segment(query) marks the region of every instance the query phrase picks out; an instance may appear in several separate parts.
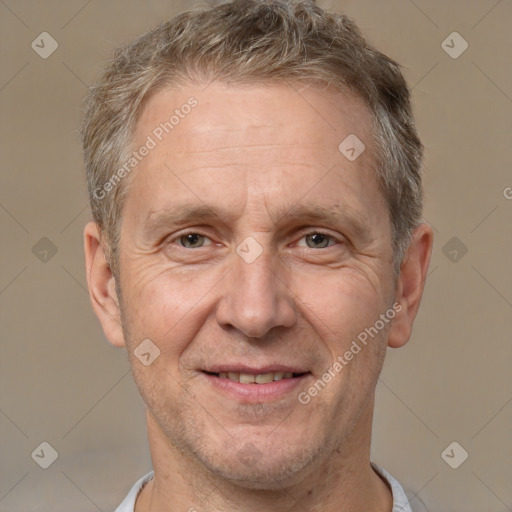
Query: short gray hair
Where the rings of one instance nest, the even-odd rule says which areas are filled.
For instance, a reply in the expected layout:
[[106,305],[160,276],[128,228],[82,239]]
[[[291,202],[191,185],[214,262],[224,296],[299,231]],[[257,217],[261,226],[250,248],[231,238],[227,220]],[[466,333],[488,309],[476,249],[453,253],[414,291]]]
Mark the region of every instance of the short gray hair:
[[409,90],[397,63],[368,44],[354,22],[345,15],[327,12],[311,1],[294,2],[287,0],[233,0],[213,6],[200,7],[180,14],[115,51],[113,59],[88,94],[81,134],[92,214],[107,242],[107,259],[116,273],[122,209],[127,185],[124,181],[114,188],[106,200],[98,199],[96,191],[112,178],[129,156],[135,127],[144,106],[150,96],[164,88],[182,83],[215,79],[228,83],[246,83],[266,81],[299,82],[322,84],[352,93],[361,98],[372,115],[375,149],[375,172],[388,206],[392,224],[395,271],[399,269],[410,240],[412,230],[419,224],[422,211],[423,194],[421,181],[423,148],[415,128]]

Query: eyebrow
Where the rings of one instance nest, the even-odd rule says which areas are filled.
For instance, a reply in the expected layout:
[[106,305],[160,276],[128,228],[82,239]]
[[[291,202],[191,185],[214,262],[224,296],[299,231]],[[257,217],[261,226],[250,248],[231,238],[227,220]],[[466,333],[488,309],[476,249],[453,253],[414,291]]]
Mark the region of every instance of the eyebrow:
[[[345,227],[350,234],[364,242],[371,237],[371,226],[368,218],[349,205],[328,207],[317,205],[304,205],[299,203],[288,207],[284,206],[270,213],[271,217],[275,224],[280,225],[287,223],[295,224],[308,222],[321,223],[335,227]],[[143,232],[149,235],[165,230],[173,229],[192,222],[216,220],[222,224],[227,224],[238,217],[237,215],[207,204],[184,204],[172,206],[161,210],[154,210],[149,212],[143,224]]]
[[160,210],[154,210],[149,212],[143,225],[143,231],[149,233],[163,229],[174,228],[192,221],[211,220],[215,218],[225,224],[226,220],[225,213],[213,206],[185,204],[183,205],[176,205]]
[[281,209],[281,216],[278,217],[278,224],[283,220],[291,222],[304,222],[309,221],[347,229],[349,233],[363,242],[368,241],[371,237],[371,225],[367,217],[352,207],[347,205],[335,205],[328,207],[317,205],[304,205],[299,203],[294,205],[287,209]]

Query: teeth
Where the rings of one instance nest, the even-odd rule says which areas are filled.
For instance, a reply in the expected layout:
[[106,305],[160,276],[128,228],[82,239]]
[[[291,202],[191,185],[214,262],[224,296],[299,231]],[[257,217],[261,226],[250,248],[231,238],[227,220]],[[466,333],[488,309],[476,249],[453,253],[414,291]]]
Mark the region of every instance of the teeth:
[[238,382],[240,381],[239,376],[241,375],[237,372],[228,372],[227,374],[227,378],[236,382]]
[[261,384],[273,382],[274,378],[274,374],[275,373],[271,372],[270,373],[262,374],[256,376],[255,381],[256,383]]
[[240,373],[239,376],[239,382],[243,384],[255,383],[255,376],[250,374]]
[[278,381],[284,379],[288,379],[293,378],[293,372],[282,372],[278,371],[276,372],[269,372],[264,374],[260,374],[256,375],[239,372],[221,372],[218,374],[220,378],[226,378],[239,383],[246,384],[254,383],[261,384],[270,383],[274,381]]

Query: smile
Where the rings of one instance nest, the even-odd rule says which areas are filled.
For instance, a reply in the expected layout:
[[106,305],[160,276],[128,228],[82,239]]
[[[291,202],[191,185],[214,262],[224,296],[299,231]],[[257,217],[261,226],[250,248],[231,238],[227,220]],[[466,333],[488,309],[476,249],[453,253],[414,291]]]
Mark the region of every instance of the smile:
[[284,379],[290,379],[299,377],[305,373],[281,372],[283,371],[270,372],[257,374],[253,374],[241,372],[233,372],[221,372],[217,373],[211,372],[205,372],[211,375],[226,379],[243,384],[266,384]]
[[312,376],[311,372],[297,371],[285,371],[285,369],[244,369],[236,372],[234,367],[229,371],[225,368],[219,368],[218,371],[209,371],[203,370],[202,373],[214,391],[230,399],[245,403],[255,403],[286,398],[291,395],[295,396],[298,389],[304,385],[306,379]]

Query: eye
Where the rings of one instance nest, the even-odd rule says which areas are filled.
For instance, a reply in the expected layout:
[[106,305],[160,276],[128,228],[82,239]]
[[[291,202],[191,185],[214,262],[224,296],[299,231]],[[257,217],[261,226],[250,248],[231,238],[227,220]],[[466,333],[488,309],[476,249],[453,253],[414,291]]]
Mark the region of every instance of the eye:
[[180,245],[185,248],[198,248],[202,247],[206,245],[211,245],[211,240],[206,236],[199,233],[191,232],[179,236],[178,240]]
[[316,249],[320,248],[325,248],[329,246],[333,245],[337,242],[333,237],[327,234],[319,232],[313,232],[304,236],[301,240],[305,240],[305,244],[300,242],[296,245],[302,246],[306,245],[307,247]]

